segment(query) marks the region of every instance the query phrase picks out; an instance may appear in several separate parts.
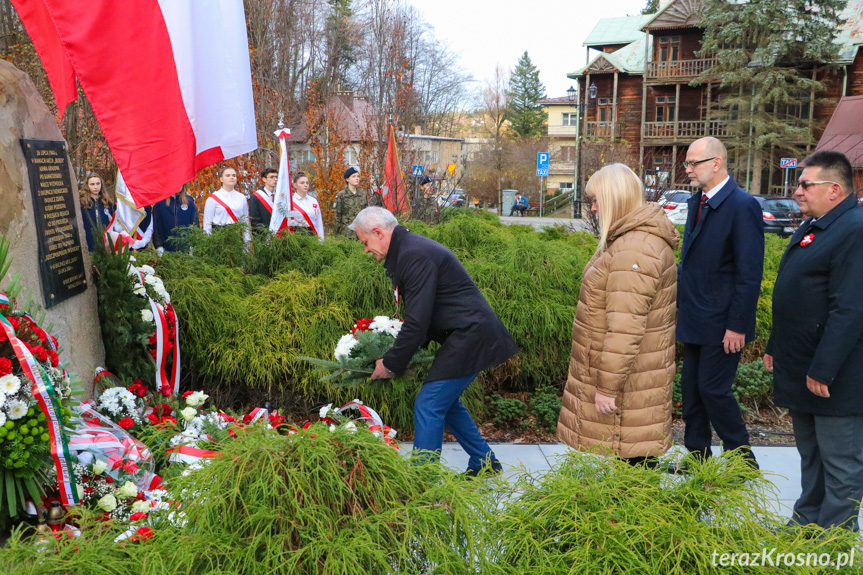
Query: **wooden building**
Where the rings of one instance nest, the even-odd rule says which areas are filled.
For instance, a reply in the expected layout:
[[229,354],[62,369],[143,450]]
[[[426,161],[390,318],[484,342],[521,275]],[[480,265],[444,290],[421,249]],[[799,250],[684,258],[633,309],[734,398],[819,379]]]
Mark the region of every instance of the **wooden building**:
[[[585,43],[588,50],[588,64],[567,76],[577,81],[581,100],[582,167],[580,183],[610,158],[621,162],[625,154],[627,163],[642,174],[647,184],[659,181],[665,188],[691,189],[682,165],[689,144],[703,136],[729,137],[728,123],[717,104],[724,95],[718,83],[704,82],[691,85],[703,72],[713,66],[714,59],[697,57],[703,35],[698,11],[704,0],[670,0],[655,14],[600,20]],[[840,49],[839,75],[817,77],[828,86],[826,93],[804,99],[789,112],[808,123],[810,131],[805,150],[813,148],[841,97],[863,94],[863,0],[850,0],[843,14],[846,21],[835,37]],[[729,156],[729,169],[739,182],[753,184],[747,188],[764,194],[777,192],[781,187],[777,156],[772,149],[763,151],[767,167],[757,182],[752,181],[752,170],[746,158],[734,153]],[[587,91],[590,85],[597,86],[597,98],[591,102]],[[818,75],[817,65],[812,73]]]

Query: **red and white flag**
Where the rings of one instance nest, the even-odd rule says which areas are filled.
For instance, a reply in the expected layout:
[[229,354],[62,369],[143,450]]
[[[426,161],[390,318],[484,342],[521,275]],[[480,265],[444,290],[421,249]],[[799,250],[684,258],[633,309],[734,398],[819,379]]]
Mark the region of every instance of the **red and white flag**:
[[277,184],[275,189],[273,207],[269,228],[274,234],[278,234],[281,230],[289,226],[288,217],[294,213],[293,195],[291,191],[291,180],[289,160],[286,143],[291,134],[290,129],[280,128],[273,133],[279,139],[280,149],[280,160]]
[[389,129],[388,146],[385,161],[384,186],[378,190],[381,194],[386,208],[391,212],[395,214],[407,214],[409,211],[409,203],[398,158],[396,137],[392,124],[389,124]]
[[204,167],[257,149],[257,144],[247,34],[242,0],[11,0],[14,5],[42,61],[60,111],[77,98],[76,77],[86,95],[137,206],[150,205],[175,193]]

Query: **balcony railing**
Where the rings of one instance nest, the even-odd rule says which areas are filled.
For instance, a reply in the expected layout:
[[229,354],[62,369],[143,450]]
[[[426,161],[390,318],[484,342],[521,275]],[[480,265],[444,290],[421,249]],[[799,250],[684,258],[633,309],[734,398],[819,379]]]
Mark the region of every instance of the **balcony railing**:
[[684,60],[670,61],[658,61],[648,62],[646,75],[648,80],[661,79],[675,79],[694,78],[716,64],[716,58],[709,58],[705,59]]
[[[607,122],[587,122],[584,137],[586,138],[601,139],[611,139],[619,134],[619,124],[605,121]],[[612,133],[612,129],[614,129],[614,133]]]
[[656,122],[644,122],[643,141],[657,140],[690,141],[707,136],[722,137],[727,136],[727,122],[719,120],[706,121]]
[[549,136],[568,136],[575,137],[577,129],[575,125],[549,124],[547,127],[547,131]]

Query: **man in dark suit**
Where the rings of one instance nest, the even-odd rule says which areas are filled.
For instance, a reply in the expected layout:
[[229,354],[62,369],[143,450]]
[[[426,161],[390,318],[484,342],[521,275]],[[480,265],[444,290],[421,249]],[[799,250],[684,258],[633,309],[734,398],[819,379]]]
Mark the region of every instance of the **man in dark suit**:
[[378,362],[371,379],[388,378],[403,372],[418,349],[433,340],[441,344],[424,384],[414,403],[415,431],[414,450],[440,454],[445,426],[449,429],[470,457],[467,475],[475,476],[484,468],[499,474],[501,466],[459,397],[480,372],[504,362],[518,351],[516,344],[458,259],[449,249],[430,239],[410,232],[388,211],[379,207],[369,207],[362,210],[350,226],[370,254],[382,262],[396,290],[397,301],[405,304],[404,322],[392,348]]
[[764,359],[765,367],[774,373],[775,403],[790,410],[797,449],[800,453],[802,493],[796,503],[790,524],[816,524],[824,528],[839,526],[858,531],[859,502],[863,496],[863,298],[860,293],[863,280],[863,210],[858,205],[853,190],[852,168],[847,158],[839,152],[819,151],[806,159],[794,197],[800,205],[801,212],[808,217],[793,236],[782,258],[773,292],[773,328]]
[[266,168],[260,174],[264,184],[262,188],[253,193],[248,200],[250,226],[254,229],[269,229],[274,203],[274,194],[278,179],[278,171],[272,168]]
[[727,171],[727,153],[724,145],[715,138],[704,138],[695,141],[688,149],[684,165],[687,177],[702,190],[690,198],[678,276],[678,312],[677,339],[684,344],[682,373],[683,415],[685,426],[684,446],[696,457],[706,458],[711,455],[711,425],[721,440],[725,451],[741,448],[748,461],[757,468],[754,456],[749,448],[749,437],[737,402],[731,390],[743,345],[755,338],[755,317],[763,270],[764,244],[762,211],[757,201],[740,187]]

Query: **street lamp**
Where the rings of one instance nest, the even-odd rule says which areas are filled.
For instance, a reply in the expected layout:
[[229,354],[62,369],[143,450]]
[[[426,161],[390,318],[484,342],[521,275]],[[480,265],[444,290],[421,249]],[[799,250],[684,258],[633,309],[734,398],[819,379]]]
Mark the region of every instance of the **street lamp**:
[[580,136],[581,114],[582,108],[589,108],[595,105],[598,90],[595,84],[592,82],[588,89],[588,102],[576,102],[576,94],[579,91],[572,86],[566,91],[568,100],[576,109],[576,126],[575,137],[577,158],[574,165],[574,179],[573,183],[574,195],[573,217],[579,220],[582,216],[582,212],[581,191],[579,185],[579,177],[581,158],[581,140]]

